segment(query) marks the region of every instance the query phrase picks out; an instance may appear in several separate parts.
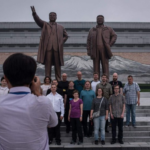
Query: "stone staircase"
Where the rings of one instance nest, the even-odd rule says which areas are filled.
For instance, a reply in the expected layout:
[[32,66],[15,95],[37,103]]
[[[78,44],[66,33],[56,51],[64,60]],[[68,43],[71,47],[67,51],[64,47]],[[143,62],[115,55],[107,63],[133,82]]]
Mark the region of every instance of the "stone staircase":
[[[118,143],[111,145],[110,143],[112,134],[111,133],[111,127],[109,127],[109,133],[106,133],[105,136],[105,140],[106,144],[105,145],[101,145],[101,143],[100,143],[97,145],[94,144],[94,135],[91,137],[90,138],[84,137],[84,143],[81,145],[76,145],[78,144],[72,145],[70,143],[71,139],[71,132],[67,134],[65,131],[65,125],[66,124],[62,123],[61,128],[61,136],[62,144],[59,146],[55,145],[54,143],[50,145],[50,148],[51,150],[56,149],[68,149],[66,150],[73,149],[91,149],[108,148],[110,149],[111,148],[121,149],[126,148],[131,149],[136,148],[136,149],[140,148],[141,149],[145,148],[150,149],[150,101],[149,103],[150,99],[147,97],[150,97],[150,93],[147,93],[147,96],[144,95],[141,101],[142,104],[142,100],[144,105],[145,106],[137,106],[136,113],[136,122],[137,128],[133,128],[132,126],[126,127],[124,125],[123,130],[124,130],[123,134],[123,138],[124,144],[122,144],[122,145]],[[126,119],[127,118],[124,118],[124,123]]]

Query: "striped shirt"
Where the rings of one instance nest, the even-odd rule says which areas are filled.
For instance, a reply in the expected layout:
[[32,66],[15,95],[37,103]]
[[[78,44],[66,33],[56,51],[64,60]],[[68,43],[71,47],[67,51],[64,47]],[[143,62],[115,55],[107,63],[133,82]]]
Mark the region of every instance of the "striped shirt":
[[123,92],[125,95],[126,104],[136,104],[137,102],[137,92],[141,91],[140,90],[140,88],[138,84],[134,82],[132,83],[134,84],[128,85],[130,84],[126,83],[123,89]]

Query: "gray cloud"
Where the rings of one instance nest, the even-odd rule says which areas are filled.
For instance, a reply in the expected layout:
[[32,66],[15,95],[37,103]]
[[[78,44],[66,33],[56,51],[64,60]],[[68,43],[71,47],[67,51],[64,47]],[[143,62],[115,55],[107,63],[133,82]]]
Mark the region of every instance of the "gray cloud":
[[58,17],[57,21],[73,21],[75,22],[80,21],[86,22],[91,21],[95,21],[98,14],[103,14],[105,17],[105,21],[110,22],[150,22],[150,16],[149,18],[150,10],[149,8],[150,4],[150,0],[0,0],[1,5],[0,8],[1,11],[0,16],[0,22],[33,22],[32,13],[31,14],[30,6],[34,5],[36,9],[37,13],[40,17],[42,19],[46,21],[48,21],[48,16],[49,12],[53,11],[57,12]]

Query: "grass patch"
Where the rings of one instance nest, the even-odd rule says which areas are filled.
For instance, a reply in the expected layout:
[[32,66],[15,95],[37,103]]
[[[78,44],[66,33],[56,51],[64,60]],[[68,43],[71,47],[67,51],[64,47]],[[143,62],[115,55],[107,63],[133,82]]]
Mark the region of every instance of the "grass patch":
[[141,92],[150,92],[150,89],[141,89],[140,93]]

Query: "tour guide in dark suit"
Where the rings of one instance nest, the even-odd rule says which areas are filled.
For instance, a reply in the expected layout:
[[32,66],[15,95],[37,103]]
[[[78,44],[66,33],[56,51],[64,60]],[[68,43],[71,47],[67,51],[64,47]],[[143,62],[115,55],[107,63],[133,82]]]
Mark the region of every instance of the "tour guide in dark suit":
[[112,56],[112,53],[110,48],[115,42],[117,38],[117,36],[112,28],[105,26],[104,25],[104,16],[100,15],[98,15],[97,18],[97,26],[90,29],[87,39],[87,54],[92,57],[90,58],[93,59],[93,71],[98,73],[98,74],[100,78],[100,62],[101,60],[103,74],[106,74],[109,79],[109,60]]
[[55,22],[57,18],[57,14],[55,12],[51,12],[49,15],[49,19],[50,21],[49,23],[41,20],[36,13],[34,6],[30,8],[32,9],[33,17],[38,26],[42,28],[42,31],[40,41],[37,58],[37,62],[41,63],[45,65],[45,76],[47,76],[51,77],[51,68],[53,64],[55,67],[55,76],[58,81],[62,80],[61,79],[61,66],[65,65],[64,64],[63,55],[63,45],[67,39],[68,37],[67,33],[63,26],[60,25]]

